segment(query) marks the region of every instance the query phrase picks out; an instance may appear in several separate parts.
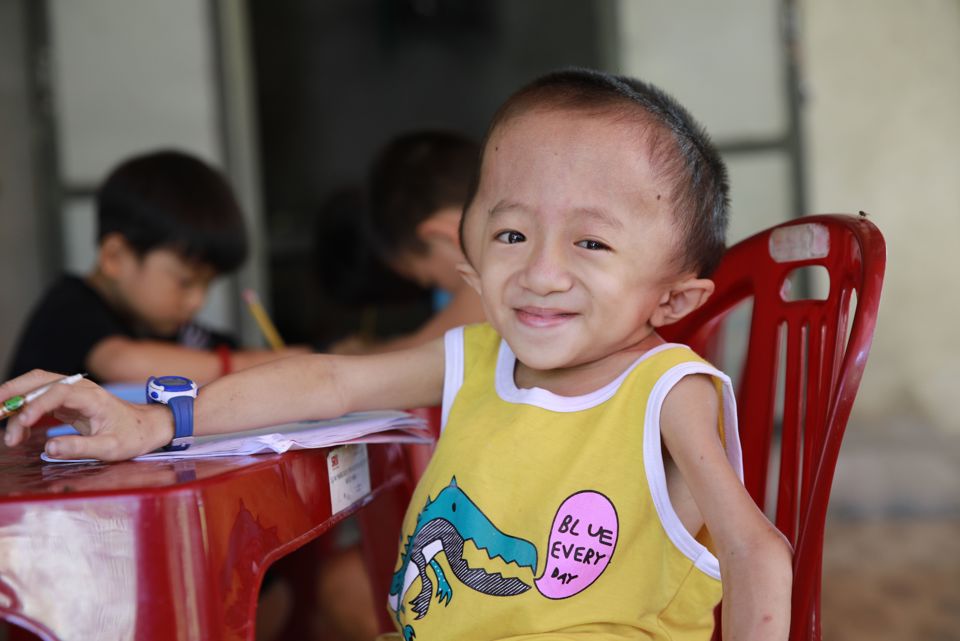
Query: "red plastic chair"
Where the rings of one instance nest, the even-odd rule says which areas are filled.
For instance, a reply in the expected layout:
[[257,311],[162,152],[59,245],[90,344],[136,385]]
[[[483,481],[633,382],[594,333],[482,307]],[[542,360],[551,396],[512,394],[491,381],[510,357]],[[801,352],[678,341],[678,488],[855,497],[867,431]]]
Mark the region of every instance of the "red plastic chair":
[[[752,298],[749,338],[737,392],[740,435],[744,460],[745,485],[756,503],[769,514],[775,513],[774,522],[794,546],[794,576],[790,641],[819,641],[821,637],[820,603],[824,521],[839,448],[872,342],[885,266],[885,243],[878,229],[863,216],[827,215],[806,217],[773,227],[731,247],[714,276],[717,291],[701,309],[662,332],[668,340],[685,343],[715,362],[720,359],[724,321],[735,307]],[[791,272],[810,266],[822,266],[829,275],[829,292],[824,299],[790,300]],[[771,461],[776,466],[776,484],[768,491]],[[778,463],[776,430],[780,426]],[[782,398],[782,411],[778,411],[778,398]],[[720,639],[719,625],[713,638]]]

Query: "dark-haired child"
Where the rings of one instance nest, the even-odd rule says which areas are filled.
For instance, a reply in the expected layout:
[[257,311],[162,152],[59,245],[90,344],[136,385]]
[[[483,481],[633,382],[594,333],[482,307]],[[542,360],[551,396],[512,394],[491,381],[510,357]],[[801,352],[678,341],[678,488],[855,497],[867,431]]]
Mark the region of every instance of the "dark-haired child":
[[436,313],[413,333],[380,342],[351,337],[333,346],[332,351],[339,353],[370,353],[396,350],[414,346],[439,337],[453,327],[483,321],[483,310],[478,294],[461,279],[456,267],[464,260],[458,237],[460,221],[479,165],[479,146],[474,140],[453,131],[428,129],[409,132],[393,139],[380,151],[373,164],[369,178],[368,235],[378,255],[398,274],[436,292]]
[[141,382],[156,372],[177,371],[204,383],[232,370],[238,370],[294,353],[262,350],[237,351],[231,339],[192,322],[204,303],[208,287],[216,276],[234,271],[245,260],[248,245],[242,213],[227,181],[220,172],[194,156],[173,150],[152,152],[129,159],[114,169],[100,187],[96,195],[98,252],[94,270],[84,277],[65,275],[51,286],[28,319],[10,365],[11,377],[37,368],[61,372],[88,372],[94,380],[109,382]]
[[[304,356],[280,361],[217,381],[205,388],[195,404],[195,425],[202,434],[249,428],[276,421],[338,415],[348,411],[443,404],[444,431],[407,511],[389,602],[405,639],[710,639],[714,623],[713,610],[722,597],[723,639],[776,641],[788,638],[792,574],[790,547],[743,489],[734,399],[729,379],[685,346],[666,343],[656,331],[698,308],[714,291],[709,275],[723,252],[727,212],[726,172],[715,147],[683,108],[658,89],[634,80],[581,69],[547,75],[515,93],[495,116],[484,143],[479,180],[463,217],[464,276],[481,296],[489,323],[450,330],[444,338],[412,349],[366,357]],[[10,423],[17,443],[42,413],[69,404],[84,435],[50,440],[46,452],[59,457],[126,458],[169,442],[175,430],[171,412],[104,398],[90,382],[49,391]],[[9,397],[53,378],[39,373],[0,386],[0,396]],[[138,421],[143,442],[123,429]]]

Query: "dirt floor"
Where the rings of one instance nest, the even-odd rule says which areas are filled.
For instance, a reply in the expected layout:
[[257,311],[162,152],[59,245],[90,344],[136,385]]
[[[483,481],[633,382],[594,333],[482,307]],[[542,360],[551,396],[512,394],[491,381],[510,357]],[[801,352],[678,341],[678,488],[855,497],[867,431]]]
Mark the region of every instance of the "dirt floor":
[[960,641],[960,435],[945,435],[916,420],[900,417],[872,423],[857,422],[850,425],[841,453],[825,535],[822,620],[824,641]]

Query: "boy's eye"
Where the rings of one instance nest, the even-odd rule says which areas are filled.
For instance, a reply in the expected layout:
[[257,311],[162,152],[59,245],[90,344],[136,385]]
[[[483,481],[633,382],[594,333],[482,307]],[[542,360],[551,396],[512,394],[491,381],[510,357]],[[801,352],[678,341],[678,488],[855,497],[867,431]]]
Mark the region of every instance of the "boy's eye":
[[514,244],[526,241],[524,234],[511,230],[501,232],[495,236],[495,239],[506,244]]
[[594,240],[590,239],[586,239],[576,243],[577,246],[590,250],[598,251],[599,250],[610,250],[610,247],[601,242]]

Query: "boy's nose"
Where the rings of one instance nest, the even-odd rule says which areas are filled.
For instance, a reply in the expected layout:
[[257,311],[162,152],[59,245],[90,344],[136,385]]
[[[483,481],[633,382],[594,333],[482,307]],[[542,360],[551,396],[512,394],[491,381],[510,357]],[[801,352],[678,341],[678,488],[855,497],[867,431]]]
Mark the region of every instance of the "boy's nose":
[[567,291],[572,287],[573,278],[569,270],[564,249],[556,244],[552,243],[539,243],[532,250],[521,276],[521,285],[535,294],[543,296],[551,293]]

